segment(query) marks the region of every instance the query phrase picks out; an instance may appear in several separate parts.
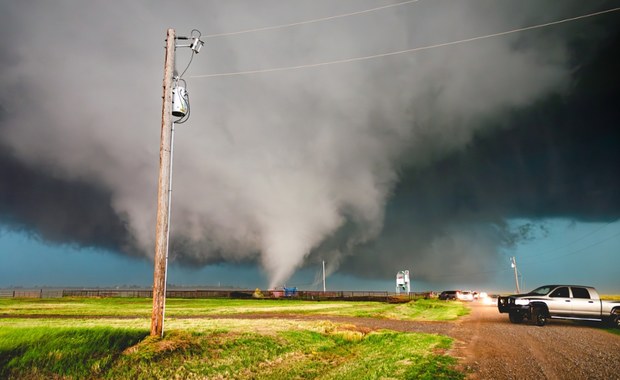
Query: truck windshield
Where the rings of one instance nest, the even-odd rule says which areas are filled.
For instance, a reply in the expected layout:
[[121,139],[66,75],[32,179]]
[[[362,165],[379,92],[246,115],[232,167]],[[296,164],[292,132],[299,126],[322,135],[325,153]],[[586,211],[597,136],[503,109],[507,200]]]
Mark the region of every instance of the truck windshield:
[[542,286],[531,291],[530,294],[545,295],[549,293],[553,288],[554,287],[548,286]]

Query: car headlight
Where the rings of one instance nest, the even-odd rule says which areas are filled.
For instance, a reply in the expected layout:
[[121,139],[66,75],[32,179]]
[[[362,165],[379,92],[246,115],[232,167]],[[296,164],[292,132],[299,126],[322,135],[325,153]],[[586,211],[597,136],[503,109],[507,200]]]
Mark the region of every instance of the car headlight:
[[522,306],[529,305],[530,301],[527,299],[516,299],[515,301],[515,305],[520,305]]

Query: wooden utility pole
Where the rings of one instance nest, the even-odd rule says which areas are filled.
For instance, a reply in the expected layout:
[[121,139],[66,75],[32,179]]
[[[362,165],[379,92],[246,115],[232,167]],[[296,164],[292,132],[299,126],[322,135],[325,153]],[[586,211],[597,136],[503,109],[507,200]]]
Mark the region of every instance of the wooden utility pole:
[[514,271],[516,287],[517,294],[520,294],[520,290],[518,278],[518,271],[516,263],[516,259],[513,255],[513,257],[511,257],[511,266],[513,267]]
[[172,115],[172,88],[174,71],[175,51],[175,29],[168,29],[167,33],[163,85],[163,97],[160,154],[160,162],[158,188],[156,232],[154,267],[153,300],[153,305],[150,335],[163,337],[166,288],[169,228],[171,179],[171,163],[173,130]]
[[323,259],[322,263],[322,267],[323,281],[323,290],[324,294],[326,292],[325,275],[325,262]]

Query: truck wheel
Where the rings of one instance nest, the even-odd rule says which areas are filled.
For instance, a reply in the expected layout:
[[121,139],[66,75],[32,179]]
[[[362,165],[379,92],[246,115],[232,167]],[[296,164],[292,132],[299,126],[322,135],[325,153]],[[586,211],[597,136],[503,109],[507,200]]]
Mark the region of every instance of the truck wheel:
[[620,328],[620,310],[617,310],[611,317],[612,326],[618,328]]
[[511,323],[521,323],[523,319],[523,314],[514,312],[510,312],[509,315],[509,319]]
[[540,307],[534,307],[532,311],[532,314],[533,320],[537,326],[543,326],[547,323],[547,318],[546,313],[544,309]]

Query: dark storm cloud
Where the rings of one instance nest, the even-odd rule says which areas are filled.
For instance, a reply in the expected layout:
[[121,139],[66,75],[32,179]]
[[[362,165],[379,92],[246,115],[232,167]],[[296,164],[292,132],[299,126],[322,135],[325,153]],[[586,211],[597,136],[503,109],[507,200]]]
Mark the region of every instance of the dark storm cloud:
[[[344,262],[343,270],[359,275],[381,277],[410,262],[424,262],[430,273],[441,273],[448,261],[459,265],[496,259],[498,249],[528,236],[527,230],[510,231],[506,218],[562,216],[606,220],[617,210],[618,183],[611,176],[617,156],[617,131],[598,121],[618,119],[610,110],[618,87],[608,55],[618,47],[608,39],[617,35],[618,15],[611,14],[568,24],[407,55],[319,69],[248,76],[187,80],[192,98],[192,120],[176,131],[171,257],[192,265],[213,262],[259,262],[268,274],[272,285],[279,285],[308,260],[326,259],[331,271]],[[204,35],[274,25],[377,7],[376,1],[302,1],[293,8],[277,1],[158,3],[148,2],[5,2],[0,17],[2,57],[0,61],[0,103],[5,111],[0,123],[1,167],[1,218],[7,226],[31,231],[48,240],[102,246],[151,255],[153,243],[160,112],[162,41],[166,28],[174,26],[180,34],[199,27]],[[610,8],[614,2],[496,1],[420,1],[414,4],[327,22],[208,40],[202,53],[194,59],[190,73],[201,74],[290,66],[383,53],[500,32]],[[187,51],[178,50],[179,66],[187,61]]]
[[43,167],[30,168],[7,154],[5,149],[0,150],[0,224],[1,228],[16,231],[24,231],[50,243],[71,244],[99,247],[130,253],[137,253],[130,243],[131,238],[126,227],[126,222],[111,207],[111,194],[92,183],[76,180],[70,181],[55,177]]
[[454,273],[457,267],[465,274],[484,275],[484,268],[494,268],[487,260],[501,257],[493,254],[498,247],[510,247],[539,233],[545,234],[544,225],[523,225],[521,230],[509,230],[504,222],[506,218],[542,220],[546,218],[565,218],[582,221],[611,222],[620,218],[620,123],[620,31],[617,27],[590,56],[582,51],[591,47],[575,45],[572,54],[575,67],[571,89],[567,95],[552,95],[539,100],[530,106],[507,113],[476,135],[467,147],[452,153],[423,168],[405,168],[387,208],[384,234],[371,244],[358,248],[357,253],[344,261],[340,270],[372,277],[392,275],[396,268],[426,268],[415,275],[421,279],[436,280],[435,273]]
[[414,199],[434,199],[432,212],[444,210],[453,215],[494,215],[523,218],[568,217],[584,220],[611,221],[620,215],[620,178],[617,174],[620,161],[620,75],[617,69],[620,64],[620,30],[617,29],[594,56],[578,59],[582,52],[579,48],[572,51],[577,69],[573,75],[571,89],[564,95],[553,95],[538,100],[530,106],[509,112],[477,134],[467,146],[439,160],[431,166],[407,172],[403,181],[396,191],[396,196],[407,195]]

